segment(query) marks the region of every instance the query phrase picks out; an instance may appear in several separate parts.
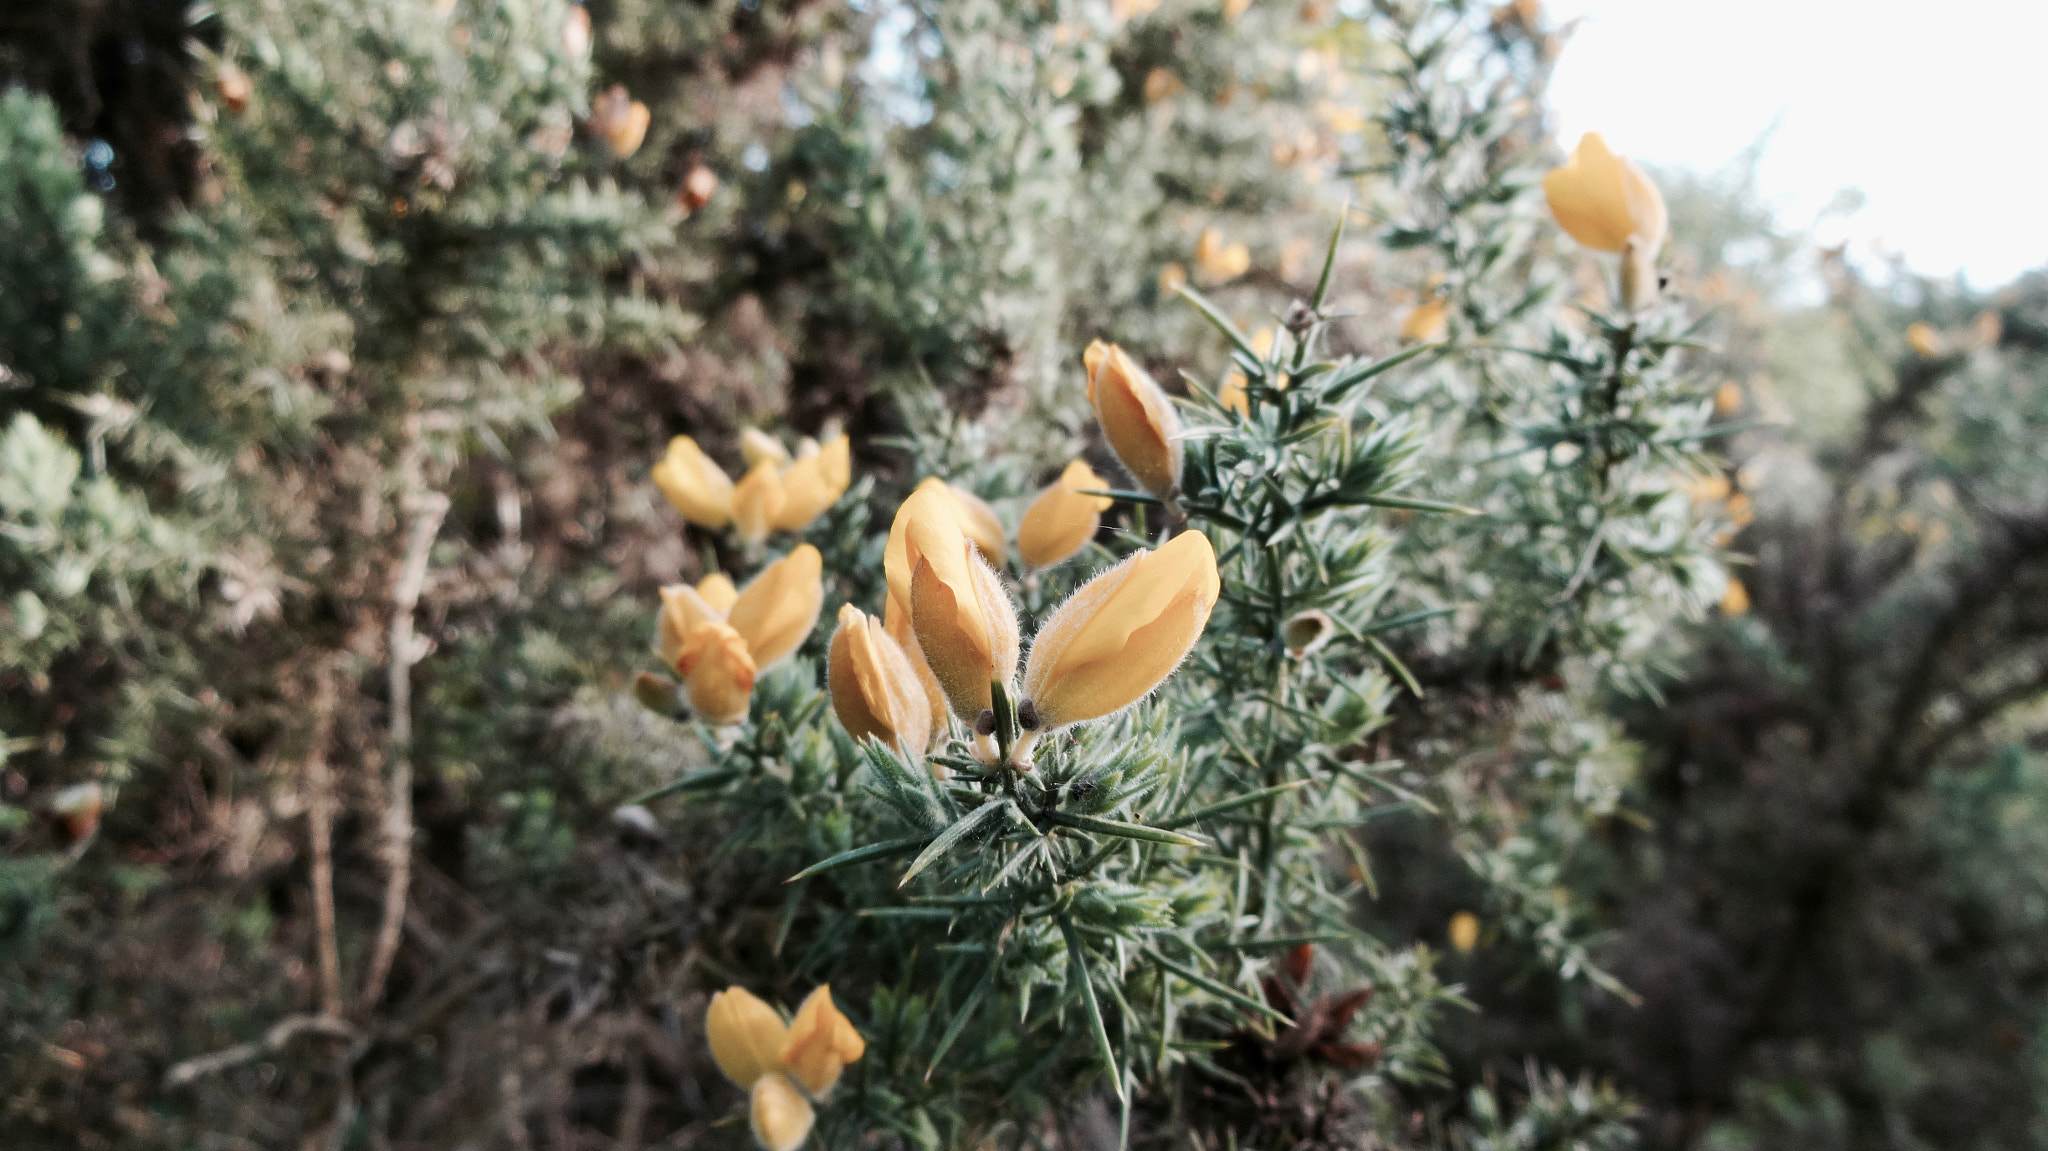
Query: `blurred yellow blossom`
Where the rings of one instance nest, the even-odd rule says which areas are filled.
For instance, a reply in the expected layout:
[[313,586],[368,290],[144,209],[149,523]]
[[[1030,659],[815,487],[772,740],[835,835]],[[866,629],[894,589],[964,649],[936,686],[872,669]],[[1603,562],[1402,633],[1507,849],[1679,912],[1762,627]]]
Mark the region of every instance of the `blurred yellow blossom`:
[[1109,486],[1084,460],[1076,459],[1067,464],[1057,481],[1042,492],[1025,512],[1018,534],[1018,551],[1027,565],[1040,568],[1056,565],[1078,553],[1096,533],[1100,525],[1100,514],[1114,502],[1108,497],[1081,495],[1081,491],[1103,491]]
[[1244,274],[1250,266],[1249,248],[1242,242],[1226,243],[1221,228],[1210,226],[1199,235],[1194,254],[1195,262],[1204,282],[1214,284],[1225,282]]

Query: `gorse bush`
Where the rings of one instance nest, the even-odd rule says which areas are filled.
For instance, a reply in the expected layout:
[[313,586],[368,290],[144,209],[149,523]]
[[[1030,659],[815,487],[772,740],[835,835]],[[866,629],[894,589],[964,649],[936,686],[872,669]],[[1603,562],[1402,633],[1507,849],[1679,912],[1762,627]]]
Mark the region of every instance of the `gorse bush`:
[[[6,1013],[0,1124],[25,1145],[1078,1147],[1629,1147],[1637,1103],[1587,1068],[1632,1069],[1554,1037],[1642,990],[1603,967],[1645,726],[1688,659],[1686,621],[1749,607],[1723,553],[1753,486],[1706,453],[1733,425],[1697,279],[1655,181],[1594,136],[1559,148],[1541,98],[1557,35],[1532,3],[699,4],[317,0],[198,8],[164,57],[192,99],[136,117],[177,137],[187,199],[146,204],[88,139],[91,117],[14,89],[0,97],[0,659],[0,950]],[[1545,989],[1538,1022],[1466,997],[1502,986]]]

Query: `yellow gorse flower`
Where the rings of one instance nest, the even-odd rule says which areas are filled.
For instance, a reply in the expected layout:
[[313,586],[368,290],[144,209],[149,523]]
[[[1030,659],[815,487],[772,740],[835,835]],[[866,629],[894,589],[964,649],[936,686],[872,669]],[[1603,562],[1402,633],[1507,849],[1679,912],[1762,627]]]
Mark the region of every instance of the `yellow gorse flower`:
[[1014,675],[1019,647],[1016,610],[1001,582],[962,531],[954,500],[942,490],[922,486],[899,508],[898,519],[904,527],[905,559],[911,573],[908,601],[911,626],[925,660],[953,713],[971,726],[993,703],[991,682],[998,679],[1008,684]]
[[1418,305],[1409,311],[1401,326],[1400,337],[1403,342],[1424,344],[1441,342],[1448,332],[1448,307],[1442,298],[1433,298]]
[[1143,488],[1162,499],[1170,499],[1177,491],[1182,472],[1181,421],[1178,413],[1161,387],[1118,346],[1096,340],[1084,352],[1089,399],[1114,453]]
[[763,569],[743,590],[735,590],[729,578],[715,572],[695,586],[673,585],[661,589],[662,606],[657,627],[657,651],[683,677],[692,708],[709,723],[725,725],[744,721],[757,673],[795,652],[813,627],[822,605],[822,556],[808,543]]
[[688,522],[714,530],[724,528],[733,521],[734,485],[722,469],[703,452],[691,436],[677,436],[670,441],[665,456],[652,470],[652,478],[667,499]]
[[686,435],[673,438],[664,459],[652,470],[655,483],[687,521],[713,530],[733,525],[742,539],[757,544],[773,530],[800,531],[835,504],[851,483],[850,443],[842,433],[821,446],[808,438],[802,441],[794,458],[771,436],[751,428],[741,434],[740,449],[751,467],[737,484]]
[[1548,173],[1543,186],[1552,213],[1567,233],[1590,249],[1621,254],[1622,305],[1631,311],[1652,301],[1657,289],[1654,261],[1665,241],[1668,229],[1668,213],[1660,191],[1632,160],[1615,155],[1598,133],[1586,133],[1564,166]]
[[756,1139],[771,1151],[793,1151],[805,1140],[816,1118],[812,1100],[821,1100],[832,1090],[845,1066],[864,1056],[865,1041],[832,1002],[829,987],[821,985],[806,998],[792,1023],[786,1024],[773,1008],[740,986],[714,994],[706,1014],[706,1033],[715,1063],[731,1082],[750,1093],[750,1123]]
[[1730,577],[1719,605],[1720,609],[1725,616],[1733,617],[1745,614],[1750,610],[1751,602],[1745,586],[1740,580]]
[[1154,551],[1139,551],[1085,583],[1052,614],[1033,642],[1025,670],[1018,714],[1023,731],[1017,762],[1028,763],[1029,744],[1040,735],[1076,723],[1103,717],[1136,703],[1171,675],[1202,633],[1221,590],[1213,546],[1202,532],[1190,529]]
[[927,701],[927,709],[931,722],[929,736],[935,740],[946,728],[948,712],[945,696],[920,649],[910,622],[910,612],[906,596],[900,599],[892,589],[886,600],[883,621],[884,632],[896,642],[910,663],[918,683]]
[[827,664],[827,685],[835,713],[843,727],[856,738],[873,737],[900,747],[916,761],[925,758],[933,728],[930,701],[909,656],[879,621],[850,604],[842,606],[830,645]]
[[1213,226],[1204,230],[1198,238],[1193,258],[1204,281],[1213,284],[1225,282],[1242,275],[1249,269],[1250,259],[1248,247],[1242,242],[1226,243],[1221,229]]
[[631,99],[623,85],[615,84],[608,90],[592,99],[589,123],[593,131],[605,139],[617,157],[623,159],[632,156],[642,144],[651,121],[651,113],[644,103]]
[[1478,916],[1469,911],[1460,911],[1453,915],[1449,922],[1447,934],[1452,947],[1460,952],[1469,952],[1475,949],[1479,940],[1481,925]]
[[1108,484],[1083,461],[1076,458],[1068,464],[1057,481],[1042,492],[1026,510],[1018,532],[1018,551],[1026,564],[1039,568],[1054,566],[1074,556],[1093,538],[1100,526],[1101,513],[1113,504],[1109,497],[1084,495],[1080,492],[1105,490]]

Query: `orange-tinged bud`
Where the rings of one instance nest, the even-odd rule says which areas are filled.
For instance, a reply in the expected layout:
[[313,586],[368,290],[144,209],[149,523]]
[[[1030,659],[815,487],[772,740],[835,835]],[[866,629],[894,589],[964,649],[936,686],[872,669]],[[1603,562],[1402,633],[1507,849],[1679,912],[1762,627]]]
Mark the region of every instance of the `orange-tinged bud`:
[[1006,534],[1000,520],[991,506],[979,497],[963,488],[948,484],[947,489],[957,503],[961,527],[968,539],[989,563],[999,567],[1005,563],[1007,557]]
[[1716,415],[1727,416],[1733,415],[1740,411],[1745,401],[1745,393],[1742,385],[1732,380],[1726,380],[1715,391],[1713,404]]
[[653,467],[652,478],[667,499],[688,522],[713,529],[723,528],[732,522],[735,486],[729,477],[702,451],[690,436],[677,436],[670,441],[665,457]]
[[1460,911],[1452,916],[1448,926],[1447,934],[1450,943],[1458,952],[1470,952],[1476,947],[1479,939],[1481,925],[1477,916],[1469,911]]
[[780,515],[787,500],[778,469],[772,462],[763,462],[753,466],[734,487],[732,501],[732,520],[737,533],[743,541],[756,544],[764,540]]
[[1156,278],[1156,287],[1160,296],[1167,297],[1175,295],[1187,282],[1187,271],[1179,262],[1170,262],[1161,269]]
[[850,444],[842,433],[821,448],[806,440],[808,450],[782,472],[781,481],[785,501],[772,520],[772,526],[782,530],[798,531],[806,527],[836,503],[851,483]]
[[797,649],[813,628],[823,603],[822,556],[814,546],[805,543],[766,567],[737,595],[726,620],[745,641],[756,668],[767,669]]
[[1113,451],[1142,487],[1156,496],[1167,499],[1177,490],[1182,471],[1181,420],[1170,399],[1157,383],[1118,346],[1097,340],[1083,353],[1088,381],[1088,396]]
[[1018,550],[1027,565],[1041,568],[1056,565],[1074,556],[1092,539],[1100,525],[1100,514],[1113,504],[1109,497],[1081,495],[1080,491],[1102,491],[1109,485],[1082,460],[1076,459],[1068,464],[1057,481],[1040,494],[1025,512],[1018,534]]
[[730,612],[739,595],[738,590],[728,576],[720,572],[714,572],[704,577],[695,587],[698,594],[709,607],[722,614]]
[[761,1077],[780,1070],[782,1051],[788,1039],[788,1029],[775,1009],[743,988],[734,986],[713,995],[706,1014],[706,1033],[714,1060],[729,1080],[743,1089],[751,1088]]
[[755,1084],[750,1095],[750,1127],[755,1138],[768,1151],[794,1151],[804,1143],[815,1121],[815,1113],[810,1103],[784,1075],[776,1073],[762,1076]]
[[757,669],[746,640],[730,625],[717,619],[701,626],[686,639],[676,665],[684,679],[691,706],[702,719],[716,726],[739,724],[746,719]]
[[828,986],[820,985],[804,1001],[789,1028],[788,1037],[781,1053],[781,1062],[813,1096],[822,1096],[832,1088],[846,1065],[858,1061],[864,1054],[865,1042],[846,1017],[835,1006]]
[[909,657],[880,621],[849,604],[841,608],[826,663],[828,687],[837,719],[855,739],[873,737],[902,748],[916,760],[925,758],[933,730],[931,702]]
[[887,598],[883,620],[884,630],[898,645],[910,662],[918,683],[927,701],[927,708],[930,718],[930,740],[937,740],[945,730],[948,710],[944,694],[924,657],[911,627],[909,605],[892,591]]
[[1662,194],[1634,162],[1611,152],[1599,133],[1586,133],[1564,167],[1551,171],[1544,179],[1544,190],[1551,210],[1561,227],[1582,245],[1605,252],[1622,253],[1632,237],[1638,241],[1641,261],[1647,267],[1661,248],[1667,235],[1668,217]]
[[1448,329],[1448,310],[1444,301],[1439,298],[1426,301],[1411,309],[1403,322],[1399,336],[1404,342],[1419,343],[1435,343],[1444,340]]
[[642,144],[651,121],[651,113],[645,104],[631,99],[623,84],[615,84],[608,90],[593,98],[589,122],[592,130],[606,139],[616,157],[623,159],[632,156]]
[[1018,625],[1014,606],[996,576],[951,523],[948,532],[923,533],[913,524],[910,547],[915,562],[910,603],[911,622],[920,648],[954,715],[971,726],[993,703],[991,681],[1000,680],[1007,685],[1013,680],[1019,652]]
[[1221,589],[1213,548],[1204,533],[1190,529],[1154,551],[1139,551],[1082,586],[1054,612],[1034,641],[1026,667],[1020,716],[1030,736],[1114,713],[1146,696],[1171,674],[1202,633]]
[[1248,382],[1247,377],[1241,372],[1232,370],[1218,394],[1218,402],[1225,410],[1233,411],[1243,416],[1249,416],[1248,393],[1246,389]]

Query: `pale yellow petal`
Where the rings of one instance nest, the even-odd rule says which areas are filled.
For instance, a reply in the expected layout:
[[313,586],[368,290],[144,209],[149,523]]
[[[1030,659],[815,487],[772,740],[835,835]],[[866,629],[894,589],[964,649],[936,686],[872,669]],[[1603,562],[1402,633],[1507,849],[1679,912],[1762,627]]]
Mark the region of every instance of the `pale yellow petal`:
[[694,711],[708,723],[718,726],[742,723],[747,715],[757,670],[746,641],[737,631],[721,620],[701,625],[686,641],[683,652],[677,662],[678,671],[684,676],[688,697]]
[[741,452],[750,467],[766,462],[786,467],[791,461],[790,454],[780,441],[773,436],[757,428],[749,427],[741,431],[739,441]]
[[738,591],[730,578],[722,572],[714,572],[701,579],[695,589],[709,607],[722,614],[730,611],[738,596]]
[[767,566],[740,592],[728,615],[728,622],[745,639],[756,666],[764,670],[795,651],[812,630],[823,603],[822,556],[814,546],[804,543],[781,559]]
[[957,502],[963,532],[979,551],[991,564],[999,566],[1005,563],[1007,552],[1004,528],[992,507],[973,493],[956,485],[948,484],[948,490]]
[[743,1089],[751,1088],[762,1076],[781,1067],[781,1052],[787,1041],[787,1027],[773,1008],[741,987],[731,987],[712,996],[706,1015],[706,1033],[714,1060],[728,1079]]
[[782,1063],[813,1096],[823,1096],[835,1084],[846,1065],[859,1060],[865,1052],[865,1042],[833,1002],[828,986],[821,985],[806,998],[790,1027],[781,1055]]
[[899,744],[914,758],[923,759],[928,749],[931,730],[930,703],[908,656],[883,627],[882,621],[869,617],[850,604],[842,607],[829,650],[827,665],[828,688],[838,720],[855,739],[872,736],[890,744]]
[[815,1113],[811,1105],[788,1079],[779,1073],[762,1076],[754,1085],[750,1097],[750,1127],[755,1138],[768,1151],[794,1151],[804,1143],[815,1121]]
[[733,495],[733,522],[740,537],[751,544],[763,541],[780,515],[787,499],[777,467],[771,463],[762,463],[752,467],[735,487]]
[[1551,211],[1562,228],[1582,245],[1602,251],[1619,252],[1635,228],[1620,162],[1598,133],[1586,133],[1564,166],[1545,175],[1544,188]]
[[667,499],[687,521],[711,529],[723,528],[731,522],[733,514],[734,484],[720,468],[704,454],[691,437],[679,435],[671,440],[664,458],[653,467],[652,478]]

